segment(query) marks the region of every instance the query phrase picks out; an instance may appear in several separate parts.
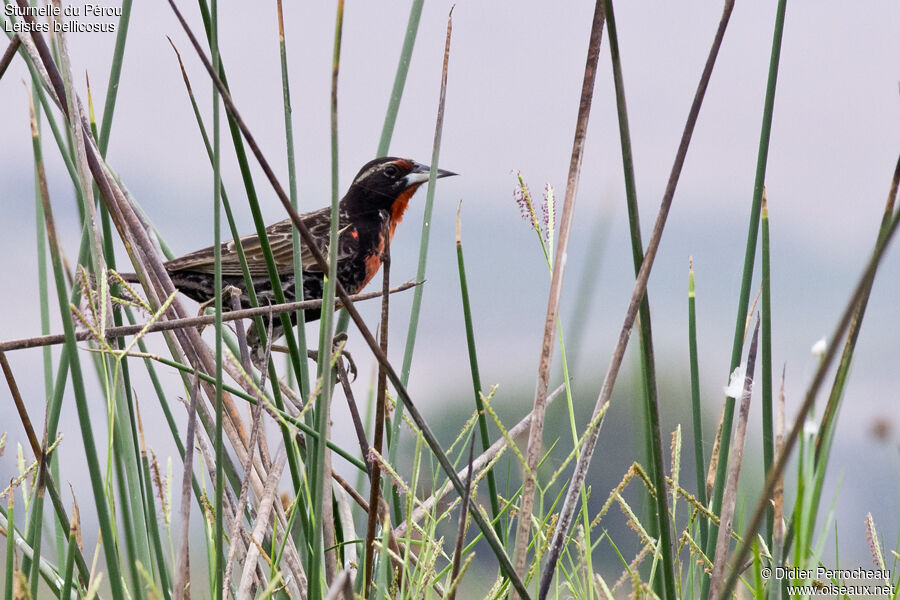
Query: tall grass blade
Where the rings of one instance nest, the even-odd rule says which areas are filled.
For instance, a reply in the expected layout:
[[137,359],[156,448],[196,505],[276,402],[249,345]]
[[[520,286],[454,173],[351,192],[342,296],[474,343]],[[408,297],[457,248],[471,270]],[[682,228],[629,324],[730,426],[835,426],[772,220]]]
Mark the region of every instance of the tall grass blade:
[[[281,66],[285,130],[286,154],[289,184],[289,191],[291,203],[295,210],[299,210],[294,144],[290,83],[288,71],[286,42],[284,28],[282,0],[278,0],[277,9],[279,36],[279,50]],[[292,230],[292,238],[294,277],[296,282],[303,282],[301,252],[301,241],[297,230]],[[307,344],[305,326],[305,312],[301,309],[296,312],[298,353],[302,357],[307,355]],[[300,370],[297,374],[301,396],[305,398],[309,398],[309,372],[307,360],[300,360]],[[295,285],[295,300],[303,301],[304,285]]]
[[[645,434],[649,448],[650,474],[658,491],[655,498],[656,508],[651,515],[651,535],[658,535],[663,567],[663,584],[666,598],[675,599],[675,582],[674,565],[667,499],[663,456],[649,299],[649,295],[644,293],[639,311],[641,370],[646,417]],[[637,277],[644,257],[641,234],[634,169],[634,164],[617,31],[612,0],[605,0],[606,24],[608,33],[616,99],[624,173],[634,271]]]
[[474,431],[471,437],[469,448],[468,467],[466,479],[465,495],[463,495],[460,509],[458,530],[455,548],[452,561],[452,568],[450,576],[450,580],[451,590],[446,600],[455,600],[459,583],[459,579],[468,515],[468,507],[471,497],[472,478],[475,441]]
[[180,492],[180,528],[178,538],[178,553],[174,576],[174,582],[173,599],[180,600],[189,597],[190,575],[190,563],[189,540],[188,536],[190,519],[190,507],[191,485],[193,481],[193,459],[195,443],[195,432],[197,413],[197,400],[200,377],[195,376],[191,385],[190,398],[183,465],[184,465]]
[[[475,343],[474,331],[461,238],[461,201],[457,211],[456,230],[456,245],[461,294],[468,352],[476,409],[478,413],[478,423],[483,452],[487,451],[491,444],[482,399],[483,388],[481,382]],[[488,486],[493,520],[495,521],[495,530],[499,539],[503,542],[504,536],[502,523],[498,519],[500,510],[496,483],[493,468],[487,474]]]
[[[445,104],[450,46],[452,27],[452,9],[448,18],[447,33],[446,37],[438,107],[431,161],[431,170],[429,178],[424,211],[416,280],[424,282],[430,236],[431,219],[440,153],[440,147],[443,129],[444,108]],[[401,379],[405,386],[408,382],[416,338],[420,310],[424,286],[420,286],[415,290],[412,304],[403,361],[401,368]],[[394,418],[394,433],[398,430],[401,413]]]
[[15,559],[16,555],[14,530],[15,526],[15,489],[11,479],[6,516],[6,547],[4,589],[4,600],[13,600],[13,588],[15,572]]
[[79,551],[80,534],[76,528],[77,525],[73,522],[73,525],[70,531],[66,547],[66,551],[65,566],[63,584],[61,588],[59,597],[63,599],[69,599],[74,579],[74,557]]
[[[40,310],[40,323],[42,336],[50,333],[50,313],[49,302],[51,297],[48,288],[47,239],[37,171],[35,167],[35,210],[38,290]],[[53,396],[53,359],[50,347],[45,347],[42,353],[45,397],[48,403]],[[57,522],[56,527],[57,555],[61,564],[65,556],[65,542],[67,531]],[[41,116],[41,110],[37,100],[37,93],[33,86],[32,91],[32,103],[35,107],[35,118],[40,132]],[[58,459],[52,458],[50,468],[54,480],[59,481]]]
[[[778,72],[783,34],[786,0],[779,0],[776,13],[763,112],[755,179],[744,262],[741,288],[738,303],[729,373],[733,372],[739,364],[744,341],[744,329],[747,316],[754,267],[762,199],[764,188]],[[721,510],[728,465],[735,402],[734,398],[726,397],[720,436],[720,443],[715,481],[713,486],[711,510],[717,515]],[[717,532],[716,524],[711,524],[709,540],[707,539],[706,554],[711,555],[714,549],[712,545]],[[701,595],[706,596],[709,588],[709,580],[704,578]]]
[[[704,453],[702,426],[702,408],[700,398],[697,338],[696,330],[695,283],[692,257],[689,268],[688,302],[689,308],[688,336],[691,385],[692,413],[697,500],[703,507],[707,506],[706,483],[703,477],[706,471]],[[708,520],[700,517],[699,521],[700,533],[700,546],[705,547],[708,534]]]
[[376,156],[384,156],[388,154],[391,139],[396,121],[416,38],[424,0],[413,0],[410,10],[405,36],[398,63],[389,103],[377,149]]
[[[768,474],[774,459],[774,425],[772,371],[771,285],[770,266],[769,215],[765,188],[763,188],[761,211],[762,231],[762,261],[761,265],[762,273],[762,318],[761,349],[762,353],[761,378],[762,406],[763,454],[763,461],[764,473]],[[767,511],[765,543],[770,550],[773,546],[774,507],[770,506]]]
[[[224,476],[223,387],[223,333],[222,329],[223,293],[219,290],[214,299],[215,321],[215,452],[215,491],[214,502],[215,518],[214,559],[215,571],[213,597],[219,600],[224,600],[228,594],[223,587],[224,581],[225,561],[224,542],[225,537],[224,518],[225,506],[224,502],[225,486]],[[212,89],[213,121],[213,174],[214,290],[222,289],[221,207],[220,132],[220,105],[218,88],[213,84]],[[218,0],[210,0],[210,53],[214,70],[218,72],[219,68],[218,35]]]
[[116,538],[114,534],[115,523],[109,507],[96,448],[82,372],[75,342],[74,324],[70,313],[63,270],[61,251],[56,235],[43,164],[40,138],[32,109],[31,114],[33,148],[40,186],[41,198],[47,224],[48,238],[60,312],[66,337],[66,351],[68,358],[79,421],[85,450],[85,455],[100,527],[111,589],[114,596],[123,597],[124,591],[118,555],[113,542]]
[[337,0],[332,65],[330,115],[331,129],[331,214],[328,253],[328,266],[326,279],[322,294],[323,303],[320,319],[319,357],[317,378],[324,383],[316,399],[315,414],[315,427],[320,439],[316,442],[313,463],[309,466],[312,476],[312,500],[311,517],[314,521],[313,534],[309,542],[312,549],[309,567],[310,578],[309,600],[319,600],[323,595],[321,567],[325,559],[323,554],[324,530],[323,495],[327,494],[329,504],[331,500],[331,488],[323,486],[325,477],[327,428],[329,419],[334,375],[331,363],[332,343],[334,328],[334,303],[337,272],[337,263],[339,216],[338,141],[338,83],[344,11],[344,0]]
[[140,415],[139,409],[136,405],[141,457],[142,465],[145,476],[143,480],[144,486],[144,496],[147,502],[148,528],[152,543],[153,553],[153,560],[148,567],[158,572],[159,581],[164,600],[171,600],[171,588],[169,568],[163,549],[158,525],[160,518],[156,511],[154,492],[150,475],[151,470],[148,458],[146,442],[144,436],[144,430]]
[[116,25],[116,40],[113,52],[107,89],[103,112],[103,117],[100,129],[100,135],[97,139],[101,153],[104,157],[107,152],[118,91],[126,41],[128,33],[133,0],[122,0],[120,8],[122,13]]
[[[441,75],[440,88],[430,167],[431,167],[423,215],[417,270],[416,281],[425,281],[425,276],[429,243],[433,204],[439,165],[440,147],[442,137],[452,29],[452,7],[448,17]],[[424,287],[420,286],[414,291],[400,375],[400,379],[404,388],[408,383],[418,328],[418,323]],[[392,420],[387,439],[389,446],[389,461],[396,465],[399,430],[403,415],[403,406],[399,405]],[[392,506],[394,510],[394,517],[399,521],[399,497],[394,487],[392,498]]]

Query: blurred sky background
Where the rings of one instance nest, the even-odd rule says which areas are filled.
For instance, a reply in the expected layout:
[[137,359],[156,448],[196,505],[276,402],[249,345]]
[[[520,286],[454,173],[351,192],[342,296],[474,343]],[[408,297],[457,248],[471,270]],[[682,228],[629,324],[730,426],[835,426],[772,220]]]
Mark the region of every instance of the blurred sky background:
[[[500,385],[497,398],[517,420],[531,408],[549,279],[538,243],[512,198],[518,169],[536,194],[549,182],[562,202],[593,7],[591,2],[458,2],[455,11],[440,166],[462,175],[439,182],[435,201],[426,289],[409,391],[434,416],[443,404],[464,406],[443,435],[456,433],[472,403],[454,244],[457,203],[462,200],[462,229],[483,383]],[[900,143],[900,3],[877,1],[855,4],[833,1],[793,2],[788,6],[767,176],[772,238],[774,366],[786,365],[787,417],[791,421],[817,363],[809,347],[833,330],[874,242]],[[687,266],[692,254],[697,277],[701,382],[708,417],[707,438],[723,400],[741,273],[776,2],[738,2],[710,84],[649,285],[663,412],[665,435],[679,422],[688,425]],[[212,242],[212,174],[167,35],[179,46],[207,119],[212,112],[208,80],[166,2],[137,2],[134,6],[108,159],[177,254],[198,249]],[[876,280],[839,422],[823,504],[835,496],[842,566],[869,565],[863,522],[870,511],[891,549],[900,524],[900,489],[898,449],[900,255],[893,245]],[[597,280],[578,347],[571,346],[577,401],[591,410],[631,293],[633,278],[608,42],[604,36],[566,274],[562,315],[564,327],[587,271]],[[648,3],[620,2],[617,16],[645,244],[722,7],[718,2]],[[23,61],[17,59],[0,82],[0,180],[4,181],[0,225],[1,340],[39,334],[32,159]],[[339,164],[342,195],[357,169],[375,154],[408,15],[409,2],[347,2],[339,87]],[[331,2],[286,2],[285,9],[301,206],[312,211],[330,201],[329,103],[334,7]],[[275,4],[222,1],[219,40],[234,99],[282,181],[287,182]],[[448,2],[426,2],[390,153],[428,162],[431,156]],[[99,111],[115,35],[93,33],[68,35],[78,91],[85,97],[84,72],[88,72]],[[53,206],[66,249],[74,257],[79,231],[72,186],[49,136],[44,141]],[[425,190],[416,196],[391,250],[394,282],[414,278]],[[8,355],[34,416],[43,415],[41,351],[27,350]],[[145,421],[160,424],[148,437],[162,457],[175,453],[145,380],[135,382]],[[227,150],[222,173],[242,232],[254,230],[235,162]],[[411,293],[392,298],[391,358],[400,364]],[[602,433],[596,459],[621,475],[634,458],[629,444],[605,444]],[[761,472],[758,392],[751,410],[748,478]],[[90,491],[78,451],[60,453],[62,471],[82,494]],[[25,443],[6,385],[0,392],[0,430]],[[284,218],[283,208],[255,168],[260,201],[268,223]],[[373,366],[361,338],[351,335],[349,348],[360,365],[359,394],[367,389]],[[73,405],[63,411],[64,447],[81,448]],[[13,446],[0,459],[0,482],[16,474]],[[353,434],[338,407],[335,419],[338,439],[353,444]],[[173,398],[183,392],[173,371],[161,370]],[[197,29],[200,15],[192,3],[179,3]],[[104,402],[95,385],[92,403],[102,424]],[[369,302],[362,313],[374,327],[379,306]],[[872,435],[877,422],[888,427],[883,439]],[[603,431],[632,427],[627,419]]]

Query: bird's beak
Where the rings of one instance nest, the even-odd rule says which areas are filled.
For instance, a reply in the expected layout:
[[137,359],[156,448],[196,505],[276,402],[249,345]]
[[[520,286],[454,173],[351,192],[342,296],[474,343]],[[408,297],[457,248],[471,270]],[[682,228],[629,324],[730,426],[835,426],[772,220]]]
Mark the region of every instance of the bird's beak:
[[[408,187],[416,184],[420,184],[428,181],[431,171],[431,167],[412,161],[413,169],[405,178],[406,183]],[[457,173],[441,169],[436,169],[436,178],[440,178],[444,177],[457,175]]]

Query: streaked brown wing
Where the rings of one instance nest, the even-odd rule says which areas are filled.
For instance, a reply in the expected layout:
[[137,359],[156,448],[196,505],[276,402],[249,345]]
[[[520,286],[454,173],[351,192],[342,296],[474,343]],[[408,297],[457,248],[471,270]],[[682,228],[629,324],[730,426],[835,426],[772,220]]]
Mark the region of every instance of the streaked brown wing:
[[[270,225],[266,230],[268,239],[279,274],[289,274],[293,271],[292,224],[289,219]],[[193,271],[207,273],[214,273],[214,256],[213,247],[208,247],[169,261],[165,266],[170,271]],[[251,276],[266,276],[268,272],[258,235],[254,234],[240,238],[240,242],[245,254]],[[303,219],[314,239],[323,241],[319,248],[327,254],[327,241],[329,233],[330,215],[330,207],[302,215]],[[242,274],[239,258],[233,240],[222,244],[221,261],[223,276],[238,276]],[[304,272],[322,272],[305,244],[300,251]],[[341,234],[341,245],[342,251],[346,244],[355,245],[356,238],[346,235],[344,230]]]

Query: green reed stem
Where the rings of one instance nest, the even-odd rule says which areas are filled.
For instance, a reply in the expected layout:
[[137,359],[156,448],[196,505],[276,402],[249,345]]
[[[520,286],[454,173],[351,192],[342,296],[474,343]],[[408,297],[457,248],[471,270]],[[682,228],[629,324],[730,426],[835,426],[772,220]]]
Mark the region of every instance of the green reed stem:
[[70,531],[68,537],[66,548],[65,562],[63,584],[60,590],[59,598],[63,599],[67,599],[71,597],[71,590],[73,585],[74,575],[74,556],[78,553],[77,544],[74,531]]
[[4,585],[4,600],[13,600],[14,567],[15,549],[15,523],[14,519],[15,513],[15,488],[11,486],[9,494],[7,511],[6,544],[5,578]]
[[[53,217],[46,191],[41,150],[40,138],[36,135],[33,139],[35,162],[41,173],[42,200],[47,221],[50,240],[51,259],[55,278],[59,307],[66,339],[64,345],[68,359],[79,422],[82,434],[86,459],[102,537],[107,541],[103,545],[109,576],[109,583],[113,597],[125,597],[123,583],[118,554],[115,547],[114,522],[105,494],[103,477],[96,449],[90,412],[76,344],[74,326],[67,297],[64,271],[60,250],[52,224]],[[35,556],[34,560],[39,562],[39,556]]]
[[[487,451],[491,444],[484,407],[481,396],[482,387],[475,344],[474,330],[461,240],[460,227],[460,217],[458,212],[457,217],[457,231],[456,246],[461,295],[466,332],[466,336],[475,403],[478,412],[479,430],[483,451]],[[493,468],[487,474],[489,494],[495,531],[502,545],[505,539],[502,524],[498,518],[500,511],[496,483]]]
[[[771,293],[770,260],[769,216],[766,198],[764,191],[761,208],[762,240],[761,274],[762,278],[762,322],[761,343],[762,357],[761,374],[763,449],[763,461],[764,473],[768,475],[774,460],[774,423],[772,373]],[[771,551],[773,546],[774,506],[770,505],[767,509],[766,516],[766,531],[765,538],[767,546]]]
[[[430,236],[430,232],[443,126],[443,117],[450,38],[450,26],[449,20],[441,82],[441,87],[430,166],[430,172],[423,217],[416,281],[424,281]],[[403,360],[400,373],[400,381],[404,388],[408,383],[412,359],[416,338],[424,285],[414,290]],[[399,430],[404,410],[404,405],[399,403],[388,431],[389,459],[390,464],[396,464]],[[399,521],[399,497],[395,487],[393,494],[393,503],[394,515]]]
[[[148,527],[150,534],[154,559],[149,566],[158,571],[160,586],[164,600],[171,600],[171,580],[158,526]],[[148,521],[155,524],[159,522],[155,503],[154,492],[150,475],[151,471],[146,450],[142,442],[141,457],[143,471],[146,475],[143,480],[144,488],[144,494],[147,504]],[[201,496],[197,495],[198,501]]]
[[407,27],[388,106],[377,150],[375,156],[385,156],[388,152],[406,80],[417,35],[424,0],[413,0],[410,10]]
[[[661,432],[649,302],[649,294],[645,293],[641,301],[639,312],[641,371],[647,420],[645,424],[651,468],[650,475],[658,492],[655,497],[656,507],[651,535],[659,535],[659,544],[663,566],[662,582],[666,598],[674,600],[676,596],[674,565],[666,488]],[[623,76],[612,0],[605,0],[606,22],[616,95],[617,113],[624,172],[634,271],[636,278],[644,259],[637,199],[633,156],[628,119]]]
[[[140,599],[144,598],[142,581],[136,565],[140,562],[137,558],[137,549],[135,543],[135,529],[138,524],[133,519],[129,497],[129,488],[124,469],[123,461],[117,458],[112,460],[112,465],[115,471],[115,480],[118,493],[117,517],[121,519],[120,527],[122,534],[118,541],[120,545],[123,539],[126,555],[129,559],[128,570],[131,580],[131,592],[135,598]],[[111,434],[114,439],[113,454],[120,450],[122,443],[121,427],[116,427]]]
[[[315,417],[318,439],[315,444],[314,461],[311,466],[312,499],[311,516],[314,520],[309,571],[309,600],[319,600],[324,594],[322,587],[323,543],[324,538],[323,505],[325,492],[324,479],[326,444],[322,442],[327,439],[328,424],[333,386],[333,371],[331,361],[334,326],[334,302],[337,271],[337,262],[339,219],[338,132],[338,84],[344,8],[344,0],[338,0],[336,13],[332,69],[330,119],[331,125],[331,212],[328,254],[328,270],[322,296],[323,302],[320,319],[319,357],[317,376],[323,382],[322,389],[316,400]],[[328,502],[332,500],[328,489]]]
[[[752,203],[748,229],[741,288],[735,325],[729,375],[739,365],[744,341],[744,329],[748,310],[760,220],[761,206],[765,180],[778,71],[783,34],[786,0],[779,0],[775,20],[759,145]],[[713,492],[711,509],[714,514],[720,514],[728,469],[735,400],[726,396],[720,435],[719,455]],[[705,552],[707,556],[713,556],[718,527],[711,522]],[[701,596],[708,596],[709,577],[704,577]]]
[[[292,206],[299,211],[299,204],[297,188],[297,177],[295,161],[294,143],[289,75],[288,71],[286,43],[283,20],[282,1],[278,0],[277,6],[279,31],[279,48],[281,67],[287,164],[288,168],[289,193]],[[292,227],[292,239],[293,261],[295,284],[295,301],[304,301],[304,292],[301,251],[301,241],[297,229]],[[305,325],[305,311],[301,309],[296,312],[296,327],[298,350],[301,357],[307,356],[307,343]],[[308,362],[301,359],[300,364],[301,371],[297,374],[301,396],[308,399],[310,391]]]
[[[222,328],[223,294],[219,292],[214,296],[215,316],[215,354],[216,358],[215,375],[215,455],[216,459],[215,474],[215,538],[214,542],[215,554],[215,585],[212,596],[219,600],[224,600],[226,596],[223,589],[225,564],[224,539],[225,535],[224,522],[224,473],[223,469],[224,447],[223,416],[223,335]],[[213,84],[212,102],[213,106],[213,205],[214,249],[214,290],[222,290],[221,206],[220,135],[220,105],[218,88]],[[218,36],[218,0],[210,0],[210,53],[214,71],[219,72]]]
[[[697,499],[701,505],[707,506],[706,482],[705,478],[706,470],[704,452],[702,426],[702,408],[700,399],[698,353],[696,325],[695,290],[695,281],[692,263],[689,270],[689,284],[688,297],[689,319],[688,327],[690,368],[693,429]],[[700,518],[700,547],[705,546],[708,535],[708,522],[706,518]]]
[[[50,333],[50,324],[47,253],[47,238],[40,192],[40,186],[37,169],[35,169],[35,208],[36,236],[38,271],[38,291],[39,295],[41,334],[46,335]],[[45,399],[48,404],[53,396],[53,358],[50,346],[42,348]],[[55,526],[57,553],[58,560],[62,563],[65,557],[65,545],[66,533],[57,520]],[[41,128],[41,110],[36,89],[32,86],[32,103],[35,107],[35,117],[39,133]],[[55,454],[51,457],[50,469],[55,481],[60,481],[59,475],[58,460]]]
[[106,97],[104,102],[103,117],[100,130],[100,136],[97,140],[101,155],[105,156],[107,152],[119,85],[125,46],[129,27],[132,4],[132,0],[122,0],[121,5],[122,14],[117,24],[117,34],[112,59]]

